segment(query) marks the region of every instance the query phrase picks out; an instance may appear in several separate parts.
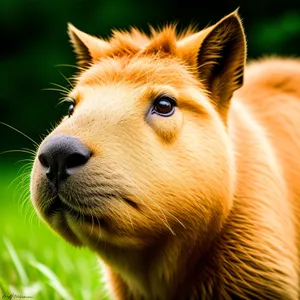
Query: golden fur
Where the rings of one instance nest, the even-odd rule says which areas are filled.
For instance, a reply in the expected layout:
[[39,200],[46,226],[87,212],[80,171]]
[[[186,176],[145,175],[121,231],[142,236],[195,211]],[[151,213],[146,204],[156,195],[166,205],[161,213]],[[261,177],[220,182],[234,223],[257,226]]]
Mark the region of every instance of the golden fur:
[[[99,255],[104,266],[108,286],[114,299],[153,300],[196,299],[300,299],[299,267],[300,153],[300,60],[272,58],[252,63],[244,70],[246,52],[244,32],[238,15],[235,11],[216,24],[199,32],[190,29],[178,36],[173,25],[158,31],[152,30],[151,38],[133,28],[130,32],[114,32],[109,42],[90,36],[69,25],[69,32],[81,69],[76,79],[76,84],[69,96],[76,101],[75,112],[70,118],[66,117],[49,136],[64,134],[75,136],[91,149],[93,155],[86,165],[80,168],[60,187],[59,198],[80,213],[80,220],[67,211],[48,212],[52,200],[46,190],[46,176],[37,158],[32,172],[31,187],[32,200],[38,212],[52,228],[73,244],[88,246]],[[163,93],[171,94],[177,101],[174,115],[168,117],[148,114],[149,108],[156,97]],[[124,199],[104,199],[98,195],[118,191]],[[92,215],[92,222],[85,219],[86,214]]]

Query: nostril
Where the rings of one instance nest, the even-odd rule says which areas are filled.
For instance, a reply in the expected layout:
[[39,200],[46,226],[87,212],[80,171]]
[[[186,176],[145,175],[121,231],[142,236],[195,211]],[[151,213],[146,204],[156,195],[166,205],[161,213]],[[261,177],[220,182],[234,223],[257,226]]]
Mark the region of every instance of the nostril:
[[50,166],[50,165],[47,158],[45,154],[43,154],[43,153],[39,155],[38,158],[40,162],[44,167],[49,168]]
[[72,136],[64,135],[54,135],[46,140],[42,145],[39,150],[39,154],[38,158],[41,164],[45,168],[43,171],[47,178],[58,187],[63,180],[78,171],[76,167],[80,167],[87,163],[90,158],[92,154],[89,148],[84,144],[77,138]]
[[85,164],[89,159],[91,155],[92,154],[88,151],[85,153],[74,153],[70,154],[67,158],[66,167],[67,169],[77,167]]

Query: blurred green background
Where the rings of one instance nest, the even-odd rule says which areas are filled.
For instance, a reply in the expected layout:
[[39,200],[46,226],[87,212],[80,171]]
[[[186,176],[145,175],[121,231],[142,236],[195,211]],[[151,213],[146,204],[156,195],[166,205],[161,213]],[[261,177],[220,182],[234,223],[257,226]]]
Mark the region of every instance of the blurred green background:
[[[246,1],[220,1],[212,0],[160,1],[116,0],[112,1],[96,0],[0,0],[1,54],[1,82],[0,105],[0,120],[21,129],[36,141],[40,141],[41,136],[66,113],[67,105],[57,106],[59,93],[41,90],[51,87],[51,82],[65,86],[69,85],[60,73],[69,78],[74,72],[74,68],[57,66],[63,64],[75,64],[75,56],[72,51],[66,31],[68,21],[83,31],[106,38],[110,35],[111,29],[125,29],[132,25],[147,31],[148,24],[161,25],[166,22],[178,21],[182,28],[193,22],[199,24],[200,29],[209,24],[217,21],[224,16],[239,7],[247,36],[249,58],[257,58],[263,55],[273,54],[286,55],[300,55],[300,1],[278,1],[274,0]],[[2,126],[0,130],[1,134],[0,151],[32,146],[25,139]],[[0,160],[8,159],[7,155]]]
[[[110,35],[111,29],[125,29],[133,25],[148,32],[148,24],[160,25],[178,20],[180,29],[192,23],[198,24],[200,29],[215,22],[238,7],[244,24],[248,42],[248,57],[251,59],[273,54],[279,55],[300,56],[300,1],[206,1],[157,1],[120,0],[114,1],[86,0],[1,0],[0,5],[1,58],[0,103],[0,122],[4,122],[19,129],[39,143],[48,130],[54,126],[67,111],[67,105],[57,105],[61,94],[51,91],[42,91],[54,83],[65,86],[69,86],[64,77],[70,77],[75,73],[75,68],[58,65],[65,64],[75,65],[75,56],[72,52],[66,31],[68,21],[83,31],[106,38]],[[95,257],[86,250],[75,249],[69,246],[43,225],[34,214],[29,199],[29,178],[31,153],[13,152],[0,154],[0,287],[7,292],[16,292],[32,296],[36,299],[104,299],[99,278],[99,268]],[[32,142],[13,130],[0,124],[0,152],[35,148]]]

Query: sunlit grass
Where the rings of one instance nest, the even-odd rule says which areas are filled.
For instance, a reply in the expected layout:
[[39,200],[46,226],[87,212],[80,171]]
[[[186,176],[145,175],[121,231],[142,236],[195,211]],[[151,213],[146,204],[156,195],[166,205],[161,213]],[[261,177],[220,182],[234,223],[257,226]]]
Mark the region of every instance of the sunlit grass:
[[0,298],[4,294],[15,294],[32,297],[38,299],[108,299],[102,287],[99,264],[96,255],[86,249],[74,247],[68,244],[48,228],[35,214],[28,198],[28,177],[21,177],[12,184],[10,183],[18,176],[17,172],[20,166],[4,164],[0,162],[0,291]]

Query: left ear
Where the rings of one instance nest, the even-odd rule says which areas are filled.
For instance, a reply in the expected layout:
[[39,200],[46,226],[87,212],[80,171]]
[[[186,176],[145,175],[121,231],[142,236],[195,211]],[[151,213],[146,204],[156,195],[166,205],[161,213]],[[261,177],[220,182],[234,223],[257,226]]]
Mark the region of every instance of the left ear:
[[197,66],[199,73],[200,80],[202,80],[210,94],[212,100],[216,105],[222,116],[227,115],[227,112],[233,92],[242,86],[243,82],[244,67],[246,58],[246,45],[245,36],[241,21],[238,15],[237,10],[222,19],[218,23],[211,27],[208,33],[203,40],[197,55]]
[[72,25],[73,24],[68,23],[68,32],[70,39],[72,45],[77,56],[77,64],[81,67],[85,68],[91,65],[95,61],[100,58],[106,55],[110,51],[110,47],[109,43],[96,37],[90,35],[81,31]]

